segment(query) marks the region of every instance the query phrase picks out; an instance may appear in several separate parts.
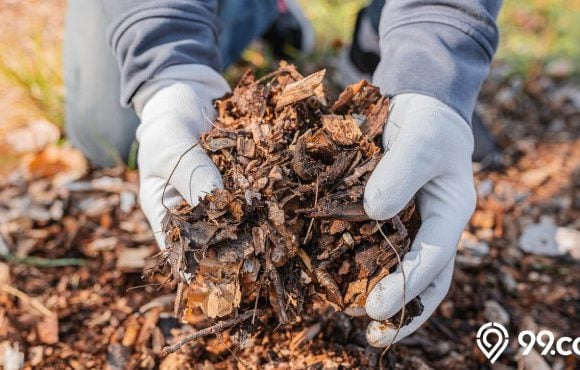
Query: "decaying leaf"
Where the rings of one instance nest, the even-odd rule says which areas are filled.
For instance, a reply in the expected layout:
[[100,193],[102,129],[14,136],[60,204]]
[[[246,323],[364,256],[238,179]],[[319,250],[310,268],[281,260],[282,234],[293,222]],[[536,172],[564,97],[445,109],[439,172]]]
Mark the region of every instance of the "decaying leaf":
[[285,220],[284,213],[277,203],[275,202],[267,202],[268,210],[268,218],[273,224],[277,226],[279,225],[283,225]]
[[326,296],[329,301],[333,303],[337,306],[343,308],[343,298],[339,288],[336,282],[332,276],[326,271],[319,268],[314,270],[316,278],[321,286],[325,288],[326,292]]

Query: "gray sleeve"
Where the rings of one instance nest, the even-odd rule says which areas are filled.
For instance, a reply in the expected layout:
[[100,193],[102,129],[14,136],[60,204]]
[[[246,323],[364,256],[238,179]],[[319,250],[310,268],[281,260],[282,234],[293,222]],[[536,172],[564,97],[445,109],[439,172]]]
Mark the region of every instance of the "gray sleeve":
[[379,33],[381,60],[374,75],[374,83],[378,85],[384,94],[393,95],[412,92],[424,94],[438,99],[455,109],[469,123],[482,84],[489,70],[489,66],[498,44],[498,30],[495,22],[502,0],[388,0],[382,11]]
[[208,66],[218,71],[222,68],[217,44],[218,30],[217,5],[215,0],[103,0],[109,20],[107,37],[117,60],[121,73],[121,103],[125,106],[130,105],[132,97],[141,85],[169,66],[187,64],[199,64]]

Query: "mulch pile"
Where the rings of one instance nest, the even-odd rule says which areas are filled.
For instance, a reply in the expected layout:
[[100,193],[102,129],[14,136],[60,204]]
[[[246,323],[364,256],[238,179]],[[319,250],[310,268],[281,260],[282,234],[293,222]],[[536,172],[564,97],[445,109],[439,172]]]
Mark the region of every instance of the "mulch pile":
[[[363,308],[369,291],[398,264],[398,259],[408,250],[421,222],[412,201],[393,219],[377,222],[365,215],[362,200],[366,181],[383,155],[378,141],[388,114],[388,99],[381,96],[379,89],[364,81],[347,87],[333,105],[327,105],[322,83],[325,69],[303,78],[294,66],[283,63],[278,70],[258,80],[248,71],[232,93],[215,102],[218,113],[213,129],[202,137],[201,144],[223,175],[224,187],[207,195],[193,208],[185,203],[167,214],[164,224],[167,249],[163,255],[171,267],[173,281],[179,282],[176,312],[180,311],[181,291],[185,299],[184,322],[196,322],[200,312],[210,318],[223,318],[253,310],[272,309],[280,325],[300,322],[319,299],[339,311]],[[243,325],[238,325],[239,336],[246,338],[249,334]],[[409,323],[413,317],[407,313],[404,322]],[[396,327],[400,322],[388,323]],[[264,330],[274,329],[265,325]]]
[[[52,176],[27,179],[18,172],[0,179],[0,364],[22,357],[25,368],[53,369],[138,368],[186,369],[243,368],[243,364],[257,368],[377,368],[380,351],[367,346],[364,336],[365,319],[351,319],[319,298],[293,325],[279,325],[279,317],[272,308],[256,320],[259,331],[246,337],[227,332],[197,340],[163,359],[160,355],[163,347],[177,343],[180,338],[232,316],[217,319],[189,315],[187,325],[174,318],[175,287],[167,283],[167,276],[158,271],[154,238],[136,202],[138,186],[136,172],[119,170],[92,171],[81,179],[65,185],[54,182]],[[580,88],[574,83],[544,75],[532,76],[526,80],[503,73],[496,67],[484,87],[479,108],[504,147],[504,170],[481,171],[476,174],[479,205],[459,247],[454,279],[449,294],[426,325],[394,347],[385,355],[385,363],[393,368],[452,369],[489,368],[489,363],[475,346],[475,334],[480,325],[492,319],[504,321],[511,337],[508,347],[495,365],[505,369],[546,368],[574,369],[579,366],[577,357],[539,356],[540,347],[533,352],[538,356],[520,356],[516,338],[519,330],[552,330],[557,337],[576,336],[580,331],[579,312],[580,302],[578,261],[568,255],[550,257],[527,253],[520,248],[520,237],[529,226],[546,220],[576,230],[580,228],[580,173],[578,161],[580,154]],[[300,208],[313,208],[315,198],[310,197]],[[257,302],[263,309],[269,306],[265,296]],[[317,296],[326,298],[326,291],[316,286]],[[242,324],[250,327],[251,319]],[[319,261],[313,252],[311,260]]]

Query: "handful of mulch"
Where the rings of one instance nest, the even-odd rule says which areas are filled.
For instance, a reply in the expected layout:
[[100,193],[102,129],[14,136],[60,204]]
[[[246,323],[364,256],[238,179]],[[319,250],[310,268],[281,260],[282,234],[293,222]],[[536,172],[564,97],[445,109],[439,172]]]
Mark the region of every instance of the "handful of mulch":
[[398,257],[407,252],[421,222],[413,202],[392,219],[378,222],[365,215],[362,201],[365,184],[384,153],[378,142],[388,115],[389,100],[381,95],[378,88],[364,81],[347,87],[334,104],[327,105],[322,83],[325,73],[324,69],[305,78],[293,66],[283,63],[278,70],[258,80],[247,72],[232,93],[214,102],[218,116],[211,131],[202,137],[200,142],[223,176],[224,188],[206,195],[195,208],[185,203],[168,213],[163,225],[167,243],[166,259],[170,264],[173,279],[179,284],[175,313],[182,311],[184,321],[192,320],[201,310],[208,318],[223,318],[234,324],[241,320],[234,320],[252,310],[269,310],[275,314],[280,324],[294,323],[318,301],[325,301],[337,310],[363,307],[370,290],[397,265]]

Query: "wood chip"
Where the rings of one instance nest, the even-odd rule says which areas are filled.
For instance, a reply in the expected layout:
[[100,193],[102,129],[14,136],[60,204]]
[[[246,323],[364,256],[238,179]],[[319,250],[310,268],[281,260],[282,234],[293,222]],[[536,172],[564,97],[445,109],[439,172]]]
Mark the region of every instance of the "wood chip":
[[334,142],[343,146],[350,146],[356,144],[360,140],[362,133],[357,123],[356,119],[352,116],[324,115],[321,117],[324,130],[329,134]]
[[37,331],[39,339],[42,343],[51,345],[59,342],[59,322],[57,314],[52,314],[52,315],[44,317],[41,322],[38,323],[37,327]]
[[276,109],[279,109],[285,106],[307,98],[314,95],[318,86],[321,85],[327,71],[323,69],[299,81],[294,82],[287,85],[286,86],[278,98],[276,105]]
[[140,247],[136,248],[124,248],[119,254],[116,265],[116,268],[124,272],[141,272],[146,263],[146,259],[152,255],[152,251],[150,247]]

